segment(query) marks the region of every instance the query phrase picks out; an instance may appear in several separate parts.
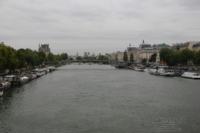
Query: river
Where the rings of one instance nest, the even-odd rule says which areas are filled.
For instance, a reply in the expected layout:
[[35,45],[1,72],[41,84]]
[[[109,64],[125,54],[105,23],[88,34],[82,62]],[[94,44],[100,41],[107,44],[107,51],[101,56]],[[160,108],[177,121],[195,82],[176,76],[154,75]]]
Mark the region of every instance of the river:
[[56,71],[31,82],[21,87],[14,89],[4,97],[0,99],[0,133],[163,133],[196,133],[200,132],[200,104],[199,100],[200,94],[200,89],[199,85],[200,81],[180,78],[176,77],[172,78],[161,77],[150,75],[145,72],[137,72],[129,70],[117,70],[110,66],[102,65],[79,65],[73,64],[61,67]]

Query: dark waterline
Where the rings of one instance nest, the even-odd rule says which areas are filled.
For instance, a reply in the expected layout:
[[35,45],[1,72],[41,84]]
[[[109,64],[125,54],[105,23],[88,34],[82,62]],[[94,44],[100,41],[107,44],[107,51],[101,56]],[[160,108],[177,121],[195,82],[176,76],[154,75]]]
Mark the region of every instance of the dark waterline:
[[162,132],[167,133],[196,133],[200,132],[200,105],[199,101],[200,89],[199,85],[200,81],[178,78],[169,78],[152,76],[147,73],[138,72],[126,70],[117,70],[109,66],[101,65],[69,65],[61,68],[57,71],[32,82],[14,90],[5,97],[0,99],[0,133],[158,133]]

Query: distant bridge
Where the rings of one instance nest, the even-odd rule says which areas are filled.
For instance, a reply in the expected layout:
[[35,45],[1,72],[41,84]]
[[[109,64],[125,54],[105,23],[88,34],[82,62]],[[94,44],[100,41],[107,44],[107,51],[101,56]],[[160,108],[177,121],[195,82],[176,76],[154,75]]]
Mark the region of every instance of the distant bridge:
[[71,60],[73,61],[69,61],[69,63],[90,63],[103,64],[110,64],[110,61],[106,60]]

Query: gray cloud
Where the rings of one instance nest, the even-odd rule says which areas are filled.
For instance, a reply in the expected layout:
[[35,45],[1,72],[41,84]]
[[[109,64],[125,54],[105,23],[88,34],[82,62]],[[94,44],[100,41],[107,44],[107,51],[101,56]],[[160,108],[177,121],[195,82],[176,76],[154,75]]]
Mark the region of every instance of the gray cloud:
[[86,50],[94,52],[110,52],[125,48],[130,43],[137,45],[144,39],[151,43],[165,42],[170,43],[192,40],[199,40],[200,36],[200,30],[199,26],[200,20],[199,16],[200,14],[200,8],[199,10],[200,2],[197,0],[139,0],[63,0],[50,1],[46,0],[0,0],[0,15],[1,19],[0,26],[0,41],[4,41],[16,48],[27,47],[36,49],[39,43],[50,43],[51,46],[54,52],[67,51],[71,53],[75,53],[78,51],[82,52]]

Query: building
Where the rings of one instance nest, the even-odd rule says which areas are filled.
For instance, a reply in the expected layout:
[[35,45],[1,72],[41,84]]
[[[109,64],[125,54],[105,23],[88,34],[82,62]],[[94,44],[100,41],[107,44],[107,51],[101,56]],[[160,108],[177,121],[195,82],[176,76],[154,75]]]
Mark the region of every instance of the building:
[[139,45],[139,48],[144,50],[145,49],[152,49],[152,48],[151,44],[144,43],[146,42],[143,40],[142,44]]
[[50,49],[49,44],[39,44],[39,52],[42,52],[46,54],[47,55],[51,52]]
[[[144,61],[144,60],[148,62],[149,62],[150,59],[152,55],[156,54],[157,55],[156,60],[157,63],[161,62],[160,61],[159,57],[159,53],[160,49],[165,47],[169,47],[169,45],[163,44],[155,44],[153,45],[145,43],[144,39],[143,42],[138,46],[140,47],[136,47],[129,45],[125,51],[127,51],[128,59],[130,62],[131,53],[133,56],[134,62],[136,63],[140,63]],[[119,61],[123,61],[124,52],[123,52],[117,51],[119,52],[113,53],[111,55],[111,60]]]
[[141,44],[140,44],[138,48],[136,47],[131,47],[131,48],[129,47],[127,51],[128,51],[128,56],[130,59],[130,55],[133,54],[134,58],[134,60],[136,63],[140,63],[144,61],[145,60],[148,62],[153,54],[158,54],[159,52],[159,51],[156,47],[155,49],[155,45],[154,47],[150,44],[145,43],[144,39]]
[[123,62],[123,60],[124,52],[118,51],[113,53],[112,53],[110,57],[111,57],[111,61]]
[[189,49],[195,51],[199,51],[200,49],[200,42],[190,41],[191,42],[180,43],[174,44],[173,47],[174,48],[178,50]]

